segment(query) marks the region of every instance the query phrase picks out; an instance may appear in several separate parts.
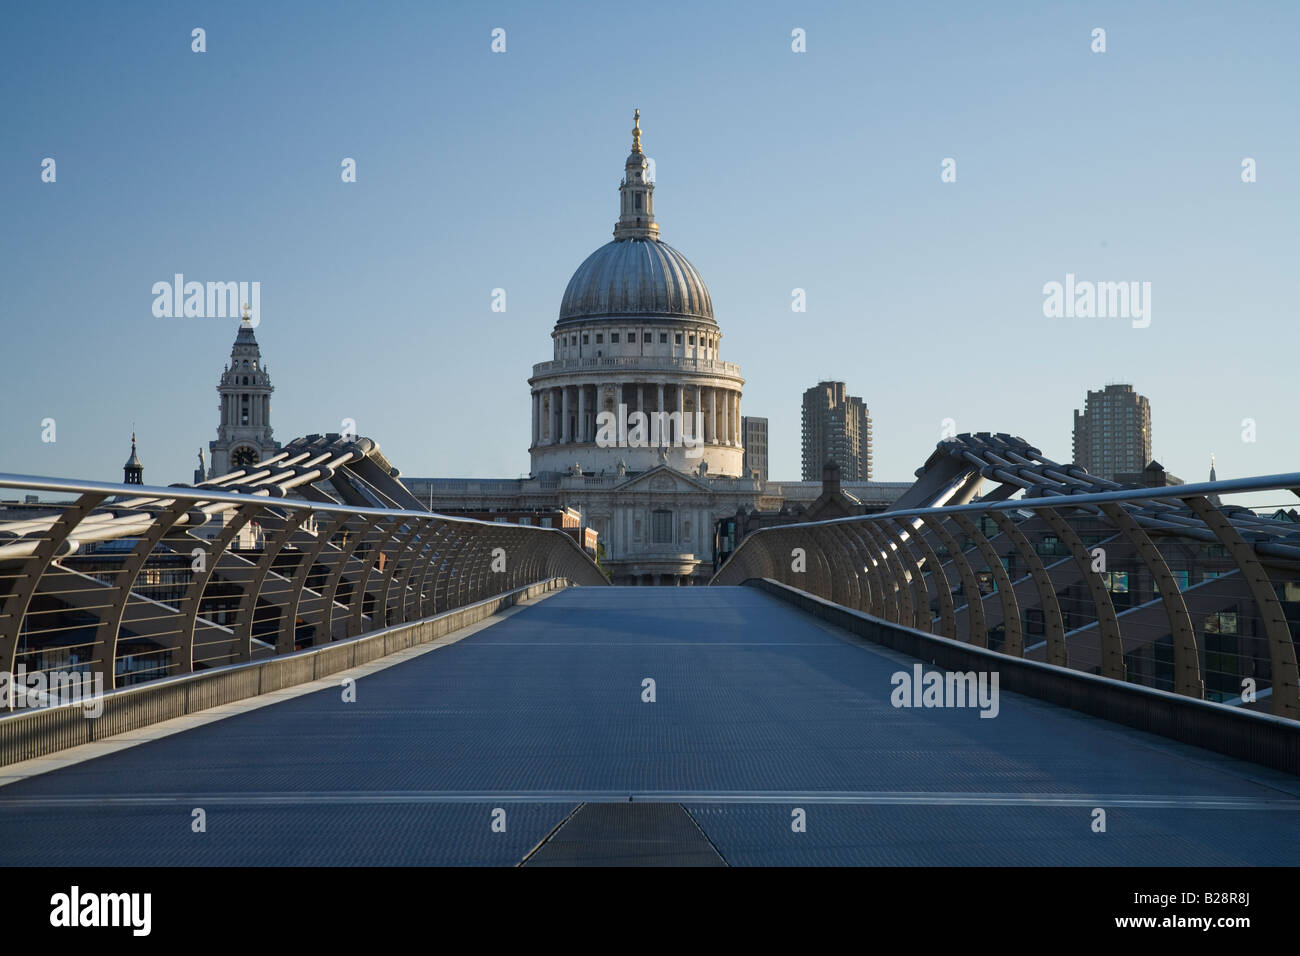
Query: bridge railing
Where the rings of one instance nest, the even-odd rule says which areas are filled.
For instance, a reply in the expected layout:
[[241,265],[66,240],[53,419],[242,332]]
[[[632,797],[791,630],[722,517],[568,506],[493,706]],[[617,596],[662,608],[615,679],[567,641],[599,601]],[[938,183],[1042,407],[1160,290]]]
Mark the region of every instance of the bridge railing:
[[154,487],[0,474],[0,488],[12,491],[0,505],[0,679],[5,680],[0,710],[59,703],[58,684],[93,677],[104,690],[288,653],[419,620],[554,578],[585,586],[608,583],[595,562],[562,530],[457,518],[428,512],[363,507],[288,497],[274,487],[253,493],[219,491],[209,487]]
[[[1300,473],[1219,482],[1085,494],[1067,494],[905,510],[760,529],[746,537],[710,583],[727,586],[765,577],[892,623],[1024,658],[1300,720],[1296,643],[1300,630],[1300,524],[1294,506],[1300,487]],[[1225,496],[1270,493],[1286,506],[1231,505]]]

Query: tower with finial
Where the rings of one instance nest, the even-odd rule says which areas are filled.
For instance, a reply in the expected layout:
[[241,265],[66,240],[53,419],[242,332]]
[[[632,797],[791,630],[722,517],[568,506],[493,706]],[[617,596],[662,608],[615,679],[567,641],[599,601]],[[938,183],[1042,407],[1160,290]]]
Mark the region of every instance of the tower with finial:
[[217,440],[209,442],[210,466],[207,477],[212,478],[250,467],[258,461],[276,454],[281,447],[274,439],[271,424],[271,396],[273,389],[256,340],[250,307],[245,302],[229,365],[224,370],[217,388],[220,398]]
[[123,484],[143,485],[143,467],[137,453],[136,434],[133,426],[130,456],[123,467]]
[[619,188],[621,197],[620,217],[615,227],[613,234],[615,240],[634,238],[641,239],[659,239],[659,228],[654,216],[653,202],[654,184],[648,178],[648,162],[642,151],[638,108],[634,112],[634,121],[632,150],[625,163],[625,174]]

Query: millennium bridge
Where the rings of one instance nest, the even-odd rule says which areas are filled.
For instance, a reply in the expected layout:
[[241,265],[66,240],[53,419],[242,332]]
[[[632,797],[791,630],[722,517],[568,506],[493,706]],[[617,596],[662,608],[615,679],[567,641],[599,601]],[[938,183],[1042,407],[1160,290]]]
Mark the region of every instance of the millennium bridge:
[[761,529],[744,539],[706,588],[612,588],[596,563],[564,531],[436,515],[408,493],[374,440],[331,435],[302,437],[255,466],[194,486],[151,487],[0,474],[4,495],[26,503],[0,506],[0,865],[455,864],[496,865],[1288,865],[1300,840],[1300,527],[1294,507],[1300,473],[1158,488],[1117,487],[1004,434],[977,433],[942,441],[889,512]]

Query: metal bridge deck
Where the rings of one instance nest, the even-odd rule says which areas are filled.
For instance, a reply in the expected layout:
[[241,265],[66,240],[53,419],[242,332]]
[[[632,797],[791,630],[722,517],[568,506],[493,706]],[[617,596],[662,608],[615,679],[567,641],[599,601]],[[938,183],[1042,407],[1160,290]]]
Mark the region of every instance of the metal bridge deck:
[[[302,696],[0,788],[0,865],[438,864],[651,863],[945,865],[1293,865],[1300,840],[1300,780],[1004,692],[996,719],[982,719],[976,709],[894,709],[890,676],[913,662],[845,634],[751,588],[584,588],[561,592],[471,637],[360,680],[351,704],[336,689]],[[590,804],[629,801],[671,805],[661,810],[591,812]],[[1093,832],[1094,807],[1106,810],[1106,832]],[[194,809],[206,812],[206,833],[191,829]],[[643,701],[643,679],[655,681],[655,702]],[[804,812],[805,832],[792,828],[796,808]]]

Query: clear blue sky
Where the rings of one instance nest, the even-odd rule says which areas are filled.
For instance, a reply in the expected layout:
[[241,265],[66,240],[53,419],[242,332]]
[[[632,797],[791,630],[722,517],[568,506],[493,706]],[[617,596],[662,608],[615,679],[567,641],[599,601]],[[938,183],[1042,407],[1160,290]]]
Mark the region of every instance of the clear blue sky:
[[[151,285],[171,277],[262,282],[260,340],[273,379],[276,438],[336,430],[348,416],[409,476],[514,476],[528,471],[530,365],[551,358],[550,330],[571,271],[611,234],[634,106],[641,108],[646,152],[657,162],[656,208],[665,240],[687,254],[708,283],[723,334],[722,358],[742,365],[745,413],[769,417],[772,478],[798,478],[800,392],[822,378],[841,378],[870,404],[878,479],[907,481],[938,441],[940,424],[1021,434],[1056,459],[1070,459],[1071,416],[1089,388],[1129,380],[1153,402],[1155,455],[1181,477],[1203,479],[1214,451],[1222,478],[1300,469],[1296,322],[1300,290],[1300,3],[507,4],[233,3],[6,4],[0,34],[3,414],[0,418],[0,471],[119,480],[134,420],[149,483],[189,480],[197,449],[215,436],[218,378],[236,332],[236,320],[153,317]],[[1123,319],[1044,319],[1042,286],[1070,272],[1082,279],[1152,282],[1152,325],[1139,330]],[[340,182],[342,158],[357,159],[358,183]],[[958,182],[940,183],[942,158],[957,159]],[[1255,157],[1259,182],[1242,184],[1239,164]],[[1107,53],[1090,52],[1092,28],[1107,29]],[[492,28],[507,30],[507,53],[490,52]],[[790,52],[792,28],[807,30],[807,53]],[[57,160],[57,183],[40,182],[42,158]],[[207,53],[191,53],[192,28],[207,30]],[[792,288],[806,289],[808,312],[791,313]],[[493,288],[507,289],[508,312],[490,311]],[[44,417],[57,419],[57,442],[40,441]],[[1258,441],[1242,442],[1242,418],[1257,420]]]

